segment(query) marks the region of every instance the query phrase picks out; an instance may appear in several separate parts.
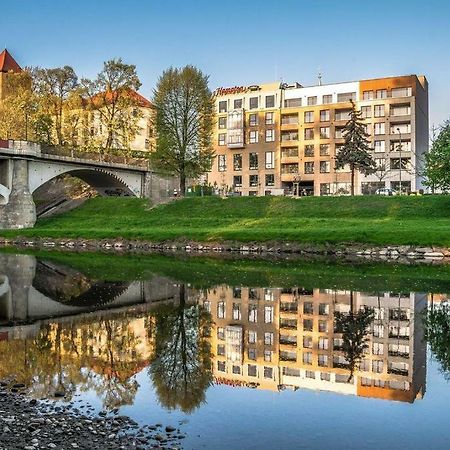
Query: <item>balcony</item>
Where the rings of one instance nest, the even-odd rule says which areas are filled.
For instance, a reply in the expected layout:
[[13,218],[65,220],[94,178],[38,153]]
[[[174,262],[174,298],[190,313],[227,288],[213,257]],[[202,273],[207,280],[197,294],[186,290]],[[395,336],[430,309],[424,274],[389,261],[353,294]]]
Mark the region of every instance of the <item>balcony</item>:
[[408,376],[408,369],[407,369],[391,367],[387,369],[388,374],[389,374],[405,376]]
[[298,304],[295,302],[281,302],[280,307],[280,312],[287,313],[297,313],[298,311]]
[[299,137],[298,132],[282,132],[281,135],[281,142],[294,142],[299,140]]

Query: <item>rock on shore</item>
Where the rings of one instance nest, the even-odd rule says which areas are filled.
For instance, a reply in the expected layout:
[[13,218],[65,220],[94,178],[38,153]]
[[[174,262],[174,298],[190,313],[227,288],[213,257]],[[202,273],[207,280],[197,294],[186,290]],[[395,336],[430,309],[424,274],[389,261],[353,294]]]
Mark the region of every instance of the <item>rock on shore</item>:
[[169,425],[164,428],[161,424],[140,426],[128,417],[118,415],[117,409],[110,414],[105,412],[95,417],[81,413],[71,404],[66,405],[53,402],[48,403],[27,398],[22,386],[14,388],[8,383],[0,383],[0,450],[28,450],[49,449],[64,450],[83,449],[87,450],[102,449],[114,450],[119,449],[146,449],[153,448],[176,449],[181,448],[181,440],[186,436],[180,430]]

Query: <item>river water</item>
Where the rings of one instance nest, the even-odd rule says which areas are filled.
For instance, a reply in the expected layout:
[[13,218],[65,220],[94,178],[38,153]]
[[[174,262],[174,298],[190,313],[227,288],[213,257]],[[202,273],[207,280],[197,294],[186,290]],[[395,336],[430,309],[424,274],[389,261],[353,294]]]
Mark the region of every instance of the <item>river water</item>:
[[83,412],[90,404],[95,412],[126,414],[141,424],[171,424],[186,433],[184,448],[244,448],[273,449],[304,448],[448,448],[450,435],[450,315],[447,310],[445,289],[450,282],[437,275],[435,285],[431,268],[425,281],[398,276],[397,270],[371,268],[378,275],[371,278],[366,269],[338,267],[322,269],[319,262],[303,269],[291,261],[280,271],[277,264],[211,260],[172,259],[168,257],[91,257],[87,255],[30,255],[0,252],[0,378],[25,383],[35,398],[53,398],[56,391],[66,395],[60,402],[75,402]]

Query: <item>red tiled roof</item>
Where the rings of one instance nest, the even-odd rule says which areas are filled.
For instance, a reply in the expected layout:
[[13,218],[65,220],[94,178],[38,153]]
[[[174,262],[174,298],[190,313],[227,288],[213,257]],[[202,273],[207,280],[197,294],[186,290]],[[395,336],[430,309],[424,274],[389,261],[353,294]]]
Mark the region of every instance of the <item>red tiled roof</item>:
[[4,49],[0,54],[0,72],[7,72],[11,71],[16,73],[22,71],[21,67],[20,67],[11,55],[7,50],[8,49]]
[[[137,101],[138,106],[143,107],[151,108],[152,104],[150,101],[134,90],[130,89],[128,92],[128,95],[133,98]],[[101,103],[105,100],[107,101],[113,98],[114,95],[118,95],[116,93],[111,91],[106,93],[106,97],[104,94],[98,94],[91,98],[90,101],[92,104]]]

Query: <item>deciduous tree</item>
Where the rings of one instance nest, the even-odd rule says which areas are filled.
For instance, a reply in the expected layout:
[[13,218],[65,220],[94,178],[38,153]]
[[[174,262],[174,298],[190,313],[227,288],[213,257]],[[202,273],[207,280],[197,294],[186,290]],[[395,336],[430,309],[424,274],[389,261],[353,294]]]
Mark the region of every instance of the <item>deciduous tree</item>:
[[140,98],[136,93],[141,85],[135,66],[126,64],[120,59],[114,59],[105,62],[102,70],[93,81],[84,79],[83,83],[89,100],[88,107],[91,112],[94,124],[104,129],[105,133],[99,133],[100,140],[96,143],[107,150],[115,147],[128,148],[139,130],[139,120],[143,113],[139,110]]
[[212,144],[212,130],[214,119],[214,101],[208,86],[208,77],[197,68],[189,65],[182,68],[170,68],[163,72],[157,83],[153,101],[156,113],[155,127],[157,138],[156,151],[153,155],[153,161],[156,166],[176,174],[180,181],[180,193],[184,196],[187,177],[197,177],[210,170],[214,155]]
[[437,189],[447,192],[450,188],[450,119],[441,126],[437,136],[433,140],[431,149],[425,156],[425,168],[424,172],[425,180],[425,184],[431,188],[433,192]]

